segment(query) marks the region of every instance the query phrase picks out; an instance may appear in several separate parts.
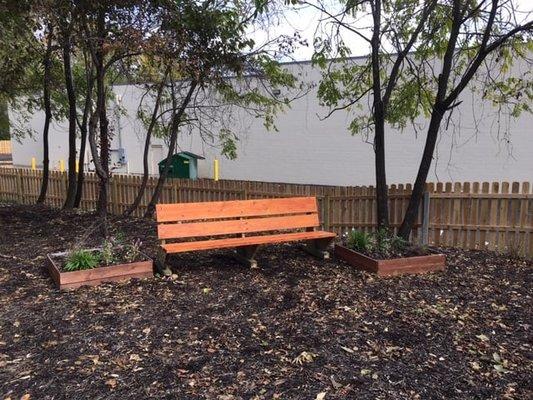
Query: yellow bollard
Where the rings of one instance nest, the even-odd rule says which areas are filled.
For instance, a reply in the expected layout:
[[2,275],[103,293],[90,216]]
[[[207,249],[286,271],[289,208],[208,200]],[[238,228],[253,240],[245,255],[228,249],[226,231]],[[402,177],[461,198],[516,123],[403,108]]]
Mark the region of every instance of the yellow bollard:
[[76,160],[75,169],[76,173],[80,172],[79,171],[79,160]]
[[59,166],[60,172],[64,172],[65,170],[64,160],[60,160],[59,162]]
[[214,180],[217,181],[219,180],[219,161],[218,159],[214,159]]
[[36,170],[36,158],[34,157],[32,157],[31,162],[31,168],[32,170]]

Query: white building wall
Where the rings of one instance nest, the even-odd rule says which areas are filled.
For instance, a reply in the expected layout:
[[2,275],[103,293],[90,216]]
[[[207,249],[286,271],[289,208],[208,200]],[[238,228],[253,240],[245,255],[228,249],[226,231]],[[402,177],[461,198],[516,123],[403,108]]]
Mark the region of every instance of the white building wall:
[[[241,114],[236,117],[235,129],[239,137],[237,160],[228,160],[220,156],[218,149],[211,144],[202,142],[197,132],[184,132],[180,134],[178,146],[180,150],[186,150],[205,156],[207,160],[199,160],[199,177],[212,177],[213,158],[220,159],[220,174],[222,179],[235,179],[329,185],[374,185],[374,160],[372,146],[361,136],[352,136],[347,128],[352,118],[343,110],[322,121],[318,116],[324,116],[327,110],[319,106],[315,89],[307,95],[293,102],[287,111],[278,115],[276,123],[279,132],[267,132],[261,121]],[[533,115],[524,113],[518,120],[499,120],[494,109],[469,92],[462,97],[463,103],[454,110],[453,122],[440,136],[435,158],[428,181],[530,181],[533,177]],[[120,117],[119,129],[116,116],[109,112],[115,133],[112,148],[118,148],[121,139],[129,165],[117,168],[117,172],[141,173],[145,129],[136,119],[137,108],[142,90],[133,86],[118,85],[114,89],[128,115]],[[422,120],[417,130],[410,126],[401,131],[388,129],[386,135],[388,183],[411,183],[415,178],[425,139],[424,128],[428,122]],[[37,133],[34,138],[24,138],[21,143],[13,143],[13,165],[30,166],[32,157],[36,157],[39,163],[42,158],[40,130],[42,130],[43,114],[36,114],[29,123]],[[52,166],[57,166],[60,159],[67,160],[67,123],[53,123],[50,130],[50,157]],[[307,63],[287,65],[307,82],[317,82],[321,75]],[[156,164],[167,151],[165,142],[155,139],[151,152],[151,164]]]

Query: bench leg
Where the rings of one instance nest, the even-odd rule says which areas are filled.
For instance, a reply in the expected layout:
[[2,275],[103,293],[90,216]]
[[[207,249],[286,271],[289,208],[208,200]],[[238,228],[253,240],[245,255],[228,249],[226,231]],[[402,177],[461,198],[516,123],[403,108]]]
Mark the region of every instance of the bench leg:
[[304,250],[312,255],[321,259],[329,259],[330,255],[327,249],[330,244],[333,240],[333,238],[326,238],[322,239],[318,239],[312,240],[308,242],[304,245]]
[[167,264],[168,258],[168,254],[161,248],[159,248],[158,251],[155,261],[156,271],[158,273],[161,275],[168,276],[172,275],[172,271],[171,270]]
[[245,266],[252,268],[257,268],[257,262],[254,258],[255,255],[259,246],[257,245],[253,245],[251,246],[247,246],[239,247],[235,250],[234,255],[235,259],[239,262]]

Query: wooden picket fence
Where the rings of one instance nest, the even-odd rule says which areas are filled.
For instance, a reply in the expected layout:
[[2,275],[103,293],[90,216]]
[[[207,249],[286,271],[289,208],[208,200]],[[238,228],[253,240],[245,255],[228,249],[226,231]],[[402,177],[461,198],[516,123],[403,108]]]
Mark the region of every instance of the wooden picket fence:
[[[529,182],[465,183],[430,183],[413,232],[413,240],[440,246],[451,246],[473,249],[487,249],[533,256],[533,196]],[[345,187],[229,180],[214,181],[207,179],[192,180],[180,179],[169,179],[163,189],[160,202],[165,203],[266,198],[301,196],[317,196],[323,228],[342,235],[353,229],[370,230],[375,229],[376,219],[375,189],[370,186]],[[43,171],[3,167],[0,171],[0,200],[33,205],[38,197]],[[130,175],[114,175],[110,183],[109,208],[112,213],[121,214],[134,199],[142,177]],[[396,229],[400,224],[409,200],[411,185],[390,185],[390,223]],[[67,174],[51,170],[46,204],[59,208],[64,202],[67,183]],[[93,210],[96,205],[98,190],[98,178],[92,173],[87,173],[81,206],[82,210]],[[142,217],[157,181],[156,178],[150,178],[146,192],[139,208],[134,215]]]
[[0,140],[0,154],[11,154],[12,150],[11,149],[11,141],[9,140]]

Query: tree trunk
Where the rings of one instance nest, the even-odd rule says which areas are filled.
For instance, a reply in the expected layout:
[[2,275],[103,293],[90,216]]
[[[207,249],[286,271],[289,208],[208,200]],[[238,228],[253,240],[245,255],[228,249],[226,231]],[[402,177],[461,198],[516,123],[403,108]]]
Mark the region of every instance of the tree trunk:
[[105,87],[103,87],[104,92],[102,95],[104,98],[99,109],[99,115],[98,115],[100,131],[100,161],[102,169],[105,173],[100,176],[99,195],[97,206],[97,213],[102,216],[106,216],[108,211],[107,206],[108,193],[109,171],[109,147],[108,124],[105,96]]
[[52,116],[51,107],[50,84],[51,74],[52,32],[51,26],[49,26],[49,30],[47,42],[47,46],[44,61],[43,94],[45,117],[43,132],[43,171],[41,187],[39,196],[37,200],[38,205],[44,203],[46,198],[48,186],[49,174],[49,128]]
[[[95,67],[96,71],[97,101],[97,115],[99,123],[100,133],[100,153],[99,157],[93,157],[95,164],[96,169],[100,179],[99,190],[99,195],[97,205],[97,212],[99,216],[106,217],[108,211],[107,206],[109,174],[109,147],[108,124],[106,105],[105,66],[104,68],[104,53],[103,48],[105,33],[105,13],[100,9],[97,24],[99,42],[96,51]],[[96,167],[97,162],[100,166]]]
[[385,158],[385,145],[383,105],[381,104],[377,104],[374,111],[375,121],[375,137],[374,141],[375,161],[376,185],[377,220],[378,229],[389,227],[388,187],[387,186]]
[[149,166],[148,160],[149,156],[149,148],[151,140],[152,133],[154,128],[157,121],[158,113],[161,100],[161,96],[163,91],[168,71],[166,71],[164,76],[158,88],[157,94],[151,119],[147,132],[144,146],[143,159],[143,175],[140,187],[136,196],[133,202],[130,206],[125,212],[124,215],[127,216],[131,215],[133,211],[137,209],[143,197],[148,180],[149,170],[148,172]]
[[452,8],[453,20],[446,51],[444,55],[441,73],[438,75],[438,87],[432,112],[425,145],[422,158],[406,212],[402,223],[397,234],[405,240],[409,240],[410,235],[417,218],[420,201],[422,197],[426,182],[428,173],[431,165],[440,127],[441,122],[451,102],[446,99],[449,80],[453,64],[453,58],[457,41],[460,31],[462,16],[462,2],[459,0],[453,0],[453,10]]
[[68,101],[69,140],[68,145],[69,149],[68,166],[68,181],[66,199],[62,209],[70,210],[74,208],[77,189],[76,168],[76,123],[77,115],[75,90],[73,80],[71,64],[71,40],[69,31],[64,33],[63,54],[63,59],[65,79]]
[[397,234],[405,240],[409,240],[410,235],[417,218],[420,202],[422,198],[429,170],[430,169],[437,140],[440,126],[445,110],[445,106],[437,106],[433,112],[429,127],[425,145],[422,157],[416,179],[405,215]]
[[[185,110],[191,99],[197,85],[197,81],[192,81],[186,96],[183,100],[179,109],[173,116],[171,130],[171,135],[168,152],[165,162],[163,170],[158,180],[157,184],[144,216],[150,219],[153,215],[155,210],[155,205],[157,204],[162,189],[170,168],[172,160],[172,156],[175,150],[179,128]],[[174,91],[171,96],[175,96]],[[175,103],[174,99],[172,103]]]
[[380,63],[381,19],[381,0],[377,0],[373,3],[371,3],[373,20],[373,35],[371,40],[372,54],[373,107],[374,133],[374,141],[376,186],[377,224],[378,229],[389,228],[388,192],[386,176],[385,151],[385,106],[383,102],[381,90]]
[[88,131],[87,121],[83,121],[80,128],[81,139],[80,146],[80,152],[78,160],[77,185],[76,183],[76,193],[74,205],[75,208],[79,208],[83,194],[84,174],[85,153],[87,140]]
[[[102,173],[98,175],[100,179],[99,186],[99,195],[97,205],[97,213],[101,216],[107,215],[108,182],[109,180],[109,149],[108,126],[108,122],[105,107],[105,100],[103,100],[102,104],[98,111],[98,116],[100,132],[99,131],[100,150],[99,161]],[[104,98],[105,94],[103,94]]]
[[88,67],[86,62],[86,68],[91,68],[91,71],[87,75],[87,91],[82,120],[80,127],[81,140],[80,145],[80,151],[78,163],[79,169],[78,168],[77,184],[75,202],[76,209],[80,206],[83,193],[84,175],[85,154],[86,150],[88,131],[88,125],[91,114],[92,100],[94,81],[92,70],[92,66]]

